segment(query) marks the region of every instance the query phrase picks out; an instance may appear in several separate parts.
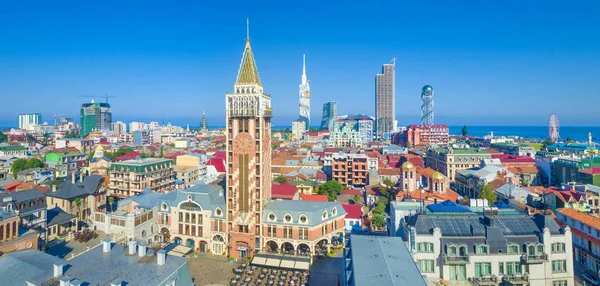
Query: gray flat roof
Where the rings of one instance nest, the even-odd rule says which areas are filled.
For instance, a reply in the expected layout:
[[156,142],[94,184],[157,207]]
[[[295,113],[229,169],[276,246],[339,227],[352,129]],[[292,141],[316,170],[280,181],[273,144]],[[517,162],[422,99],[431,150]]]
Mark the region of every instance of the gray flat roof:
[[352,235],[350,239],[354,285],[358,286],[369,285],[367,286],[380,285],[396,285],[427,286],[426,282],[402,239],[397,237],[384,237],[374,236]]
[[87,252],[68,261],[71,266],[64,274],[93,285],[106,285],[116,279],[121,280],[129,285],[165,285],[167,279],[171,277],[177,278],[177,285],[193,285],[187,266],[187,259],[179,257],[167,256],[166,260],[164,265],[158,265],[155,256],[150,259],[150,257],[144,257],[150,261],[141,261],[137,254],[130,256],[122,245],[118,244],[113,244],[109,253],[103,253],[103,247],[99,246]]

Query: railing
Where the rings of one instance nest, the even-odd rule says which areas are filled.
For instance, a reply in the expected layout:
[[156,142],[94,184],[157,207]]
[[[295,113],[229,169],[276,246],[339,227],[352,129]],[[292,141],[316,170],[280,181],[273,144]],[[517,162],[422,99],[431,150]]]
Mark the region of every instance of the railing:
[[448,256],[447,254],[443,254],[444,263],[447,264],[468,264],[469,262],[469,256]]
[[508,282],[512,284],[524,284],[528,282],[528,276],[525,274],[521,275],[516,275],[508,276],[508,275],[503,277],[503,281]]
[[522,261],[525,263],[542,263],[548,261],[548,257],[546,253],[539,255],[529,255],[525,254],[521,256]]
[[495,276],[488,276],[486,277],[473,277],[469,278],[469,281],[474,285],[497,285],[498,283],[498,278]]

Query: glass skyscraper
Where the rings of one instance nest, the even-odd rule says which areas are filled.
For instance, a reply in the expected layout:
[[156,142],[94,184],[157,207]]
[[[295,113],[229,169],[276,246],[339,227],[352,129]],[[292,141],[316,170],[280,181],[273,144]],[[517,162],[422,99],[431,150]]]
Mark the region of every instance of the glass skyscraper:
[[337,116],[337,107],[336,102],[328,102],[323,105],[323,114],[321,123],[320,128],[322,130],[332,130],[333,126],[333,122],[336,120]]
[[82,104],[80,113],[81,125],[81,136],[83,137],[87,136],[90,132],[95,131],[110,131],[112,126],[112,117],[111,108],[108,103],[94,103],[92,99],[92,103],[86,103]]

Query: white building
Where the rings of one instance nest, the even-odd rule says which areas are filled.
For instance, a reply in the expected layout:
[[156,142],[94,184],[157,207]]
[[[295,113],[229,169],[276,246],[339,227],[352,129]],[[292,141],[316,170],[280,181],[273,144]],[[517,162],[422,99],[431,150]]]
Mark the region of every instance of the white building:
[[29,114],[19,114],[18,116],[19,126],[18,124],[19,129],[22,129],[32,131],[34,130],[35,125],[40,125],[42,122],[42,115],[39,113],[33,113]]
[[129,132],[133,132],[143,130],[148,130],[149,128],[149,127],[146,123],[140,122],[131,122],[129,125]]
[[427,276],[430,284],[444,280],[450,283],[445,285],[506,285],[555,286],[559,285],[574,286],[573,260],[571,231],[569,227],[561,228],[552,217],[543,215],[527,216],[514,210],[496,209],[485,214],[474,212],[467,207],[445,203],[428,205],[425,212],[411,217],[405,227],[409,249],[413,252],[415,261],[420,267],[421,273]]
[[120,121],[118,121],[112,124],[112,130],[113,130],[115,134],[123,134],[127,132],[127,126],[124,122]]
[[292,141],[300,140],[301,139],[303,134],[306,130],[306,122],[300,119],[298,119],[293,122],[292,123]]

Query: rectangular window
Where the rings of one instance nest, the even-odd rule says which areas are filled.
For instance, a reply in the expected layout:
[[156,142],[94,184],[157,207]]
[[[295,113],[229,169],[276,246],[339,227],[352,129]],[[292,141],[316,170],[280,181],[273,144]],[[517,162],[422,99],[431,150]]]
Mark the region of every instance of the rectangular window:
[[499,262],[499,275],[501,275],[505,274],[504,268],[504,264],[503,262]]
[[488,254],[487,247],[488,246],[478,246],[477,250],[477,254]]
[[567,280],[557,280],[559,281],[555,281],[551,282],[554,283],[551,285],[556,286],[568,286]]
[[521,266],[519,262],[507,262],[506,265],[506,275],[513,276],[513,275],[517,275],[522,273],[521,268]]
[[419,261],[420,265],[420,268],[422,273],[433,273],[435,272],[434,265],[434,260],[421,260]]
[[292,238],[292,227],[288,226],[284,226],[283,229],[283,233],[284,231],[283,236],[285,238]]
[[299,239],[307,240],[308,238],[308,228],[304,227],[300,227],[299,230]]
[[566,271],[566,260],[555,260],[557,261],[552,261],[552,272],[555,273],[565,273]]
[[552,244],[552,253],[564,253],[566,249],[564,248],[566,248],[564,243],[556,243]]
[[475,273],[476,277],[491,276],[491,263],[475,263]]

